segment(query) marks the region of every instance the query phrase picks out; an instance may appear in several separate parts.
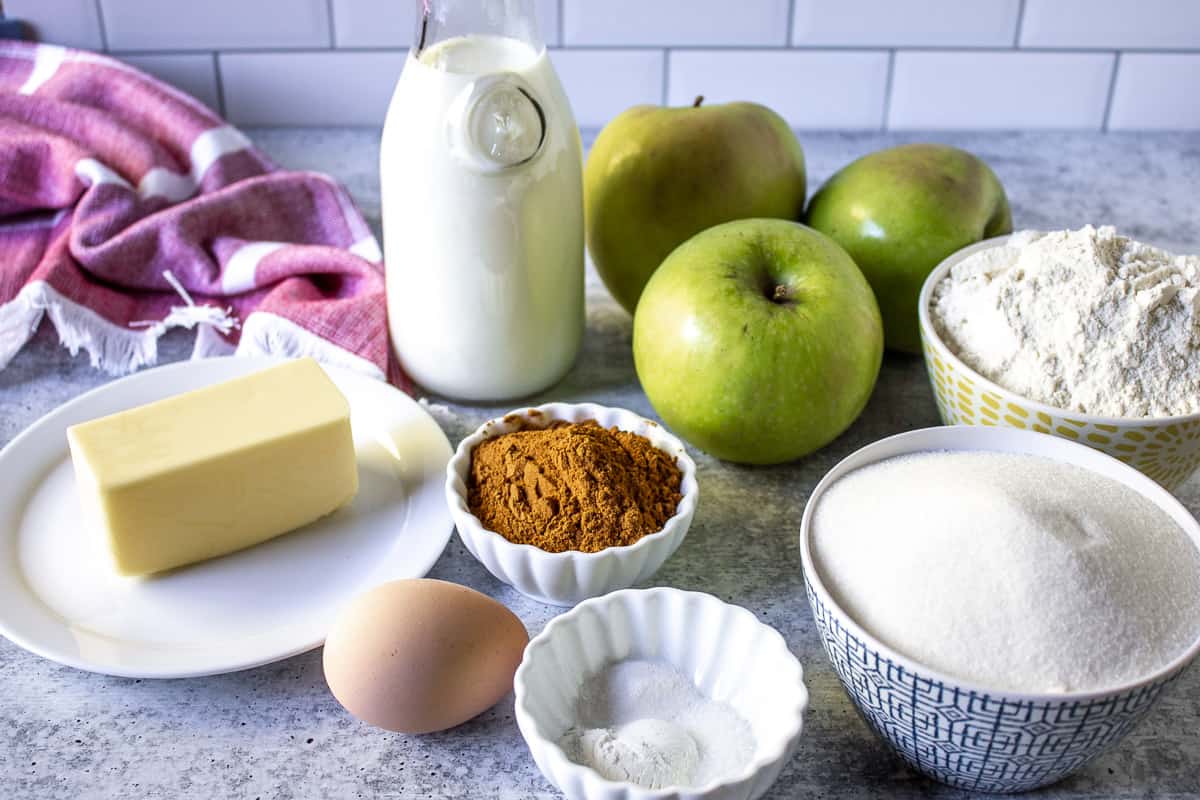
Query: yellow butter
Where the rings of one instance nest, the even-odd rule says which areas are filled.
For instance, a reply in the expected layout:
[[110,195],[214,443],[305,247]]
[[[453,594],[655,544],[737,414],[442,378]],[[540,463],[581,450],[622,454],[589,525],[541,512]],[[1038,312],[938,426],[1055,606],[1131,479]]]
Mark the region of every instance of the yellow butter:
[[152,573],[208,559],[249,547],[307,524],[347,503],[357,493],[358,481],[348,402],[313,359],[298,359],[259,372],[70,427],[67,434],[81,500],[90,519],[106,535],[118,571],[131,576]]

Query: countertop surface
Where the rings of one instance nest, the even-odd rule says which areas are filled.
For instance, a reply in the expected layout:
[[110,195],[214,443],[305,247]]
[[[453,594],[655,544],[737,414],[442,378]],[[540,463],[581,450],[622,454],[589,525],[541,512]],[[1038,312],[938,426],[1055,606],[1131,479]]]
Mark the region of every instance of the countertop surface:
[[[390,797],[538,798],[558,796],[534,766],[514,721],[512,694],[483,715],[451,731],[416,738],[373,729],[346,715],[324,686],[319,650],[256,669],[210,678],[162,681],[120,679],[85,673],[44,661],[0,638],[0,794],[7,798],[323,798]],[[719,462],[695,451],[702,500],[686,542],[649,583],[706,591],[750,609],[781,632],[803,665],[812,699],[800,747],[767,798],[960,797],[967,794],[924,780],[891,756],[856,714],[822,651],[803,593],[797,536],[802,510],[812,487],[831,466],[853,450],[887,435],[940,422],[920,359],[887,355],[872,401],[854,426],[830,446],[791,465],[753,469]],[[1144,241],[1200,243],[1200,134],[1113,135],[1051,133],[902,135],[802,133],[813,187],[851,159],[884,146],[924,138],[954,143],[980,155],[994,168],[1009,193],[1017,228],[1060,228],[1107,222]],[[1040,793],[1044,797],[1195,797],[1200,791],[1200,669],[1183,675],[1146,721],[1118,746],[1065,781]],[[530,401],[594,401],[654,414],[636,380],[631,355],[631,321],[589,273],[587,335],[579,362],[563,382]],[[0,446],[55,406],[109,379],[60,347],[53,330],[47,324],[0,376]],[[364,130],[256,130],[249,133],[284,166],[329,172],[344,182],[378,228],[377,132]],[[511,607],[534,635],[560,610],[531,601],[491,577],[453,538],[430,576],[474,586]],[[430,397],[434,415],[453,443],[503,408],[454,405]],[[190,354],[191,335],[173,332],[160,344],[160,361],[178,360]],[[1200,478],[1193,478],[1177,492],[1193,513],[1200,511]]]

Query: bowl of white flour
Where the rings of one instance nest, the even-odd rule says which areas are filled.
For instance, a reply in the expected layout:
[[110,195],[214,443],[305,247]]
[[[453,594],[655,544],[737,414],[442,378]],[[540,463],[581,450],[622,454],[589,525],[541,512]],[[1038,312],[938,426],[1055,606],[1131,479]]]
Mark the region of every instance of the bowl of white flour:
[[1072,231],[1023,231],[972,245],[949,257],[928,276],[919,300],[919,317],[925,362],[944,423],[1010,427],[1055,435],[1090,445],[1135,467],[1171,490],[1183,482],[1200,466],[1200,256],[1178,254],[1119,235],[1113,227],[1086,227]]
[[900,434],[869,445],[837,464],[814,489],[803,516],[800,544],[807,595],[825,650],[850,698],[876,733],[915,770],[954,786],[989,792],[1026,791],[1058,781],[1119,741],[1151,709],[1161,694],[1200,652],[1200,524],[1168,491],[1140,472],[1097,451],[1058,437],[998,427],[947,426]]

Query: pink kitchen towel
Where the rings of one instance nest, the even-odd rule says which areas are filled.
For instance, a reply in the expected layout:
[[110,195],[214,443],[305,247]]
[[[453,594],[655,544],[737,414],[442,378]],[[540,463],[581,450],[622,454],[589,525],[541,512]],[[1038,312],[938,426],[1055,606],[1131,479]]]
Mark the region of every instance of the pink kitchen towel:
[[193,357],[232,354],[244,355],[309,356],[380,378],[400,379],[388,346],[383,268],[378,243],[344,188],[323,174],[279,170],[242,134],[196,100],[114,59],[55,46],[0,42],[0,369],[7,365],[47,316],[70,352],[87,351],[94,366],[118,375],[156,362],[158,337],[172,327],[196,328]]

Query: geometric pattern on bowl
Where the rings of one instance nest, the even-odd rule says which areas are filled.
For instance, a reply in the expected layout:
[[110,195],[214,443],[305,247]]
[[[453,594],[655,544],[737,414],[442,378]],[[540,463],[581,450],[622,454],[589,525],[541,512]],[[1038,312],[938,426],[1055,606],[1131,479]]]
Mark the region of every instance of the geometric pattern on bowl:
[[938,781],[969,790],[1000,793],[1022,792],[1054,783],[1114,745],[1133,728],[1182,669],[1153,682],[1121,694],[1058,701],[1042,699],[1032,701],[972,691],[949,685],[893,662],[843,626],[835,613],[821,603],[805,575],[806,594],[825,650],[854,705],[872,729],[912,768]]
[[927,276],[919,298],[919,325],[925,364],[943,423],[1019,428],[1062,437],[1090,446],[1131,465],[1169,490],[1174,490],[1200,468],[1200,414],[1153,418],[1112,418],[1067,411],[1025,398],[994,383],[967,366],[943,342],[932,325],[929,308],[935,288],[955,264],[982,250],[1002,245],[1009,237],[1003,236],[970,245],[949,256]]
[[982,381],[973,373],[969,374],[954,361],[940,358],[923,335],[925,362],[941,418],[947,424],[1005,426],[1052,434],[1088,445],[1133,466],[1169,490],[1173,490],[1190,477],[1200,465],[1200,418],[1159,423],[1149,420],[1110,421],[1103,423],[1091,421],[1084,415],[1065,414],[1039,405],[1037,411],[1021,398],[979,385]]

